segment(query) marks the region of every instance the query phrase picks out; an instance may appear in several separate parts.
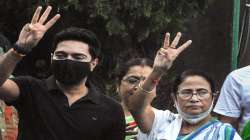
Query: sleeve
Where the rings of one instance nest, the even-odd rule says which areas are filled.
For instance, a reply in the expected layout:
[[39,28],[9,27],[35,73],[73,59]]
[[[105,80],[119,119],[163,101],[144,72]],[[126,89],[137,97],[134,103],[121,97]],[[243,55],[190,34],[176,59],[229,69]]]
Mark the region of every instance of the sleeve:
[[241,102],[240,94],[240,90],[241,86],[239,82],[234,76],[234,73],[230,73],[223,84],[218,100],[214,109],[214,112],[218,113],[218,114],[226,116],[231,117],[237,118],[240,117],[241,109],[240,100]]
[[146,134],[148,133],[144,133],[139,130],[138,136],[138,140],[150,140],[155,138],[159,128],[160,128],[160,126],[166,121],[164,120],[171,119],[170,117],[172,116],[173,118],[175,117],[171,115],[172,113],[168,110],[162,111],[164,110],[153,109],[155,116],[152,127],[150,133]]
[[116,110],[118,110],[114,112],[117,112],[113,115],[115,116],[111,116],[115,121],[113,122],[112,127],[109,131],[109,132],[111,132],[106,135],[106,139],[104,140],[124,140],[125,138],[125,129],[126,125],[125,122],[125,118],[123,110],[121,106],[119,104],[117,108],[116,106]]
[[21,110],[25,105],[26,104],[28,104],[32,102],[31,91],[31,87],[32,79],[31,77],[21,76],[20,77],[12,78],[12,79],[17,85],[19,87],[20,93],[19,97],[15,100],[10,102],[6,102],[6,104],[10,106],[10,105],[14,106],[17,110]]

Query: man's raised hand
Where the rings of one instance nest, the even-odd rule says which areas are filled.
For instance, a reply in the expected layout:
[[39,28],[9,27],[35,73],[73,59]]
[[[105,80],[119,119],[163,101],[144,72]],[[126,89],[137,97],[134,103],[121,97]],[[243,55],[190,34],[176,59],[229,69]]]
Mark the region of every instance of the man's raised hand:
[[43,14],[40,14],[42,9],[42,8],[40,5],[36,10],[31,21],[31,23],[27,23],[22,29],[19,36],[17,43],[20,47],[31,47],[31,48],[37,45],[39,41],[43,38],[44,35],[47,31],[49,29],[55,24],[60,17],[60,14],[56,14],[54,17],[47,21],[47,19],[52,9],[51,5],[47,7]]

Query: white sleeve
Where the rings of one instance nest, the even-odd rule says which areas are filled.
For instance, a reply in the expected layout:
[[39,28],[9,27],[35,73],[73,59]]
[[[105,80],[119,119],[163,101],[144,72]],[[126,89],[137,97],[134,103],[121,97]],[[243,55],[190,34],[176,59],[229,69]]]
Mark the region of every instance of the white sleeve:
[[237,132],[236,132],[234,136],[233,140],[242,140],[242,139]]
[[158,131],[162,126],[160,125],[164,124],[164,122],[170,119],[171,119],[171,115],[172,117],[176,117],[168,110],[164,110],[166,111],[160,110],[155,109],[153,110],[155,115],[152,127],[150,133],[144,133],[139,130],[138,136],[138,140],[151,140],[155,138],[158,133]]
[[233,76],[235,76],[234,73],[230,73],[227,77],[223,85],[217,102],[215,107],[213,111],[219,114],[230,117],[234,117],[236,118],[240,117],[241,109],[240,101],[241,101],[240,95],[240,91],[241,85],[239,81],[236,80],[238,79]]

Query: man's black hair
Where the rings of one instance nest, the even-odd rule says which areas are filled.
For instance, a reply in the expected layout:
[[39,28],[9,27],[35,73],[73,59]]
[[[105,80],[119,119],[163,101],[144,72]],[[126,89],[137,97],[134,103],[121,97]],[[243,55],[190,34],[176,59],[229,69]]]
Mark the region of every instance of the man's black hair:
[[53,51],[55,50],[58,44],[59,43],[66,40],[72,40],[81,41],[89,45],[89,51],[93,59],[94,58],[99,58],[100,56],[101,50],[101,46],[100,42],[95,34],[91,31],[87,29],[75,27],[70,27],[63,30],[61,31],[56,34],[53,43]]

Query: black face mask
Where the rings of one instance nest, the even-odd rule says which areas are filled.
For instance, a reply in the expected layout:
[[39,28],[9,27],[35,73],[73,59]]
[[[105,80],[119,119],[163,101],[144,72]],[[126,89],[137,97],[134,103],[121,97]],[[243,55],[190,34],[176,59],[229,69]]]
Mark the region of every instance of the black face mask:
[[78,84],[87,76],[91,73],[90,69],[90,65],[89,62],[81,62],[70,60],[52,60],[51,68],[56,80],[57,80],[61,83],[65,85],[70,86]]

